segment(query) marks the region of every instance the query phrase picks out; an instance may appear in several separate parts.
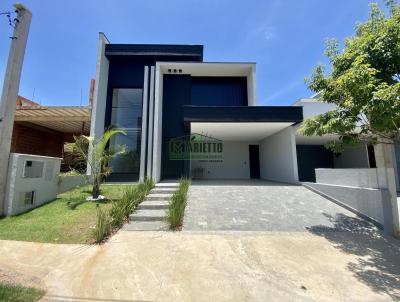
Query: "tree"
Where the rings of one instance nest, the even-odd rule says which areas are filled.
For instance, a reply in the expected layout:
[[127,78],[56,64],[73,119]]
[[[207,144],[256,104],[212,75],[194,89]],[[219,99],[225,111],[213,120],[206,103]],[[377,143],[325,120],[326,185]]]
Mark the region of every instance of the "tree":
[[126,135],[124,130],[117,128],[112,128],[104,132],[103,136],[99,138],[82,135],[75,137],[75,142],[70,144],[74,153],[78,155],[82,159],[87,162],[91,169],[92,181],[93,186],[92,191],[92,198],[97,199],[100,194],[100,186],[105,176],[109,175],[111,173],[111,169],[108,165],[110,159],[115,156],[125,154],[126,150],[125,146],[108,146],[109,140],[115,135],[119,134]]
[[340,153],[345,145],[365,142],[374,145],[377,170],[377,177],[380,188],[389,191],[392,215],[392,221],[384,221],[386,229],[400,238],[400,203],[397,199],[393,157],[393,143],[399,140],[400,114],[400,6],[395,0],[387,0],[386,4],[388,11],[387,15],[376,3],[371,4],[370,16],[366,22],[357,26],[355,36],[345,39],[343,51],[339,49],[339,44],[337,40],[329,40],[325,52],[330,61],[331,72],[326,75],[324,66],[317,66],[310,78],[306,80],[310,89],[318,93],[321,101],[336,104],[337,108],[310,119],[305,120],[300,132],[305,135],[316,135],[335,134],[339,136],[339,140],[328,143],[326,147],[336,153]]
[[339,135],[339,140],[328,143],[326,147],[339,154],[345,145],[352,144],[362,141],[374,144],[379,143],[392,143],[399,139],[400,117],[400,5],[394,1],[386,1],[388,12],[386,16],[384,11],[375,3],[371,4],[370,16],[366,22],[357,26],[355,35],[345,40],[343,50],[339,50],[339,42],[334,39],[328,40],[325,53],[329,59],[331,67],[331,74],[325,74],[325,67],[320,65],[316,67],[310,78],[306,79],[309,88],[320,94],[320,101],[337,104],[337,108],[313,118],[305,120],[300,131],[305,135],[316,135],[335,134]]

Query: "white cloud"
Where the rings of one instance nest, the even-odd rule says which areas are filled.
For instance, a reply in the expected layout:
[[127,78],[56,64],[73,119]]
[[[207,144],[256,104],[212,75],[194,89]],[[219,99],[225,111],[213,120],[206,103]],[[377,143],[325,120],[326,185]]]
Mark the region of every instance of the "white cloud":
[[249,38],[254,39],[260,39],[260,38],[268,41],[271,40],[275,39],[276,37],[277,36],[275,27],[263,25],[257,28],[256,28],[249,33]]

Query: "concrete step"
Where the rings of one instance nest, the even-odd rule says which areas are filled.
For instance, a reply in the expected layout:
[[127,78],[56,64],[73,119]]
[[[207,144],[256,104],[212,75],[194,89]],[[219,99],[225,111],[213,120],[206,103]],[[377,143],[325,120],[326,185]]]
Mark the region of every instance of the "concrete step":
[[167,231],[169,228],[168,224],[162,221],[137,221],[133,222],[130,222],[124,225],[122,229],[122,230],[127,231]]
[[146,198],[145,200],[162,200],[169,201],[171,198],[173,194],[157,193],[150,193]]
[[134,213],[129,216],[129,220],[132,221],[163,221],[165,217],[166,213],[165,210],[161,209],[151,209],[153,210],[147,209],[141,209]]
[[168,209],[169,205],[169,201],[163,200],[144,200],[138,207],[138,209]]
[[172,193],[176,192],[176,188],[162,187],[157,187],[153,188],[150,192],[150,194],[156,193],[158,194],[162,193],[160,194],[174,194]]
[[177,182],[160,182],[162,183],[157,183],[155,186],[155,188],[173,188],[177,189],[179,187],[179,183]]

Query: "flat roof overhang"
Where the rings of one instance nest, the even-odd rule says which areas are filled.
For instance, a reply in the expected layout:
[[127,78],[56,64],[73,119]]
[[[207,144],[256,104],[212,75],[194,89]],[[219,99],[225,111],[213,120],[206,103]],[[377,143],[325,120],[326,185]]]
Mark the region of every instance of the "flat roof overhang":
[[297,124],[303,121],[303,114],[302,107],[292,106],[197,106],[187,105],[183,107],[184,115],[184,123],[199,122],[211,122],[215,123],[222,122],[228,122],[257,123],[261,122],[265,123],[267,122],[272,123],[276,122]]
[[184,106],[184,118],[185,126],[190,129],[191,133],[198,133],[210,136],[219,139],[227,141],[259,141],[276,133],[286,128],[302,121],[302,107],[282,107],[265,106]]
[[148,58],[154,58],[154,57],[170,59],[179,58],[179,60],[194,61],[201,62],[203,59],[203,45],[187,45],[165,44],[106,44],[105,49],[105,54],[107,58],[135,57]]

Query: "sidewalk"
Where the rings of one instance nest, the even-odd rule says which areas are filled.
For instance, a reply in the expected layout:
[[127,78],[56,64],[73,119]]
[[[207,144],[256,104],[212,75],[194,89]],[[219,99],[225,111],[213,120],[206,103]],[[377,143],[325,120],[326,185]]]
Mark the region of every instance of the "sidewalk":
[[400,297],[399,282],[400,263],[398,242],[389,238],[376,237],[367,239],[366,235],[334,231],[322,234],[303,232],[288,233],[284,232],[225,232],[211,233],[133,232],[121,231],[103,246],[61,245],[6,241],[0,241],[0,272],[3,277],[21,275],[28,285],[40,285],[48,291],[44,301],[361,301],[390,301]]

